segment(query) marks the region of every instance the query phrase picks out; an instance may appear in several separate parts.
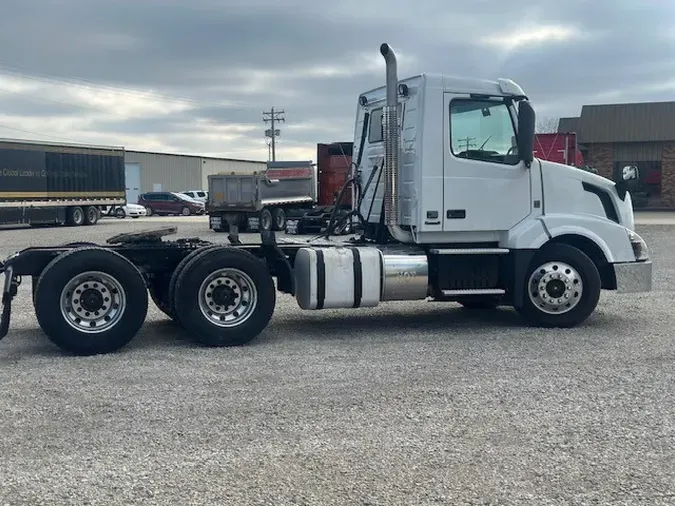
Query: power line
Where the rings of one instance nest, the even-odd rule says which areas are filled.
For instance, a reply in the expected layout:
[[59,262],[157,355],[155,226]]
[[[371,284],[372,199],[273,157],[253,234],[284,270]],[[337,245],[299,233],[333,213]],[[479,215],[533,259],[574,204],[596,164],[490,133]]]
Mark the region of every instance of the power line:
[[280,136],[280,130],[275,128],[275,122],[279,121],[285,123],[284,110],[279,111],[275,111],[273,106],[269,112],[265,111],[263,113],[263,120],[265,123],[270,122],[271,124],[271,128],[265,131],[265,136],[271,139],[271,157],[272,161],[276,161],[275,151],[276,137]]
[[218,102],[198,100],[192,97],[173,95],[147,90],[141,90],[114,85],[110,85],[96,82],[80,78],[65,78],[39,72],[20,70],[20,67],[15,67],[0,63],[0,71],[5,74],[20,78],[53,84],[66,84],[73,87],[89,91],[96,89],[113,93],[131,96],[137,98],[152,98],[159,101],[187,104],[204,107],[209,106],[217,107],[232,106],[254,108],[245,104],[229,102]]
[[62,137],[49,134],[45,134],[40,132],[31,131],[8,126],[9,125],[0,124],[0,128],[15,131],[43,137],[49,137],[58,140],[65,141],[71,143],[81,143],[72,139]]

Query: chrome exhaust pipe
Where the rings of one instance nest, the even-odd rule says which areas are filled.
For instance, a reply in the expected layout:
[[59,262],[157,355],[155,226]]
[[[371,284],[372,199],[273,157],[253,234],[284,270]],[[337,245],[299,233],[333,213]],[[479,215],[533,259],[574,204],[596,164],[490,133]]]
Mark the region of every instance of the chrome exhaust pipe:
[[386,105],[383,112],[384,134],[384,145],[385,149],[383,170],[385,183],[384,200],[384,218],[385,224],[393,237],[400,242],[413,242],[412,233],[401,228],[398,221],[399,187],[399,134],[397,113],[398,109],[398,91],[397,58],[392,48],[384,42],[380,47],[380,51],[385,60],[386,66]]

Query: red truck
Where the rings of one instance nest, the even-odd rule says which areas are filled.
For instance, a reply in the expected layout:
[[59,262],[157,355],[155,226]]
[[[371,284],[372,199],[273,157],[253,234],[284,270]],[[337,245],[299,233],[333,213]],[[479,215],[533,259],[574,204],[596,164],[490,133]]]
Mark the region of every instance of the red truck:
[[534,148],[534,156],[541,159],[582,168],[584,165],[583,157],[578,147],[577,138],[576,133],[541,133],[535,135]]

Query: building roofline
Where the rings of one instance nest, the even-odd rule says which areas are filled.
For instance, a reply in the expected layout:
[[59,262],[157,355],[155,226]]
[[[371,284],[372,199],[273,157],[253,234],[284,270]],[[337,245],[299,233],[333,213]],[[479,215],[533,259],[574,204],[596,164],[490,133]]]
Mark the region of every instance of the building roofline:
[[157,155],[172,156],[213,160],[256,163],[262,163],[266,164],[268,161],[260,160],[242,159],[221,157],[207,156],[192,154],[169,152],[150,151],[130,149],[125,149],[126,153],[133,153],[142,154]]

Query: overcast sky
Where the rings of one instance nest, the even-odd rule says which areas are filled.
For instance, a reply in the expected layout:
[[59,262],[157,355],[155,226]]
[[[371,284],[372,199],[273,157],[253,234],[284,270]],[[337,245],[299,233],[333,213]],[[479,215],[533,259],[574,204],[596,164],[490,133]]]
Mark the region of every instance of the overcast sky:
[[638,0],[474,1],[322,0],[2,0],[0,12],[0,137],[122,145],[129,149],[198,154],[267,160],[262,111],[274,106],[286,111],[277,159],[315,159],[315,143],[353,140],[353,116],[359,92],[384,84],[384,68],[378,44],[388,41],[397,52],[401,77],[424,71],[489,78],[510,77],[523,86],[541,117],[578,116],[582,104],[675,99],[675,2]]

